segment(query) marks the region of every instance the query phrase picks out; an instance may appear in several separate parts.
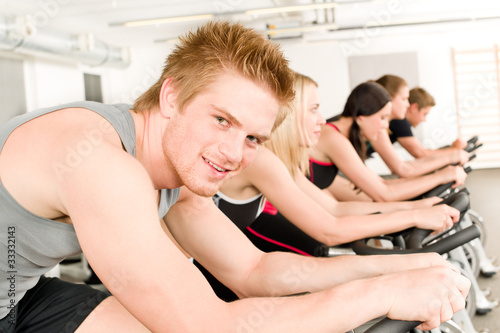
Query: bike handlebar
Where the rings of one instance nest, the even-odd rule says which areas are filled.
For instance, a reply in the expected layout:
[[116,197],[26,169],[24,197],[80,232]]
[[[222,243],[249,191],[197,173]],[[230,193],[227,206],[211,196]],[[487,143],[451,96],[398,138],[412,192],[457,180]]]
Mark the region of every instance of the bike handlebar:
[[482,143],[478,144],[477,145],[478,137],[477,135],[471,138],[467,141],[467,146],[463,149],[469,153],[477,149],[483,145]]
[[[422,195],[423,198],[427,198],[435,196],[439,196],[443,193],[448,190],[453,186],[454,182],[450,182],[448,183],[439,185],[432,189]],[[465,166],[463,170],[467,173],[470,173],[473,169],[469,166]]]
[[[455,208],[460,211],[460,221],[464,214],[469,210],[470,206],[470,202],[469,197],[466,193],[462,192],[458,192],[455,194],[447,198],[438,204],[446,204]],[[422,245],[423,241],[428,235],[432,233],[432,230],[425,229],[421,229],[415,228],[411,233],[408,239],[407,244],[407,248],[412,249],[419,249],[423,247]],[[453,225],[456,226],[457,224]]]
[[[480,236],[481,234],[480,230],[476,225],[472,225],[436,242],[422,248],[400,249],[378,248],[372,247],[366,244],[365,240],[359,240],[352,243],[351,247],[354,252],[359,255],[380,255],[401,254],[424,253],[437,252],[435,253],[443,254],[448,252]],[[415,229],[415,233],[419,233],[421,229]],[[421,237],[421,235],[417,235],[416,237]]]
[[[366,240],[359,240],[352,243],[351,248],[356,254],[367,255],[375,255],[400,254],[421,253],[436,252],[440,254],[446,253],[480,236],[480,230],[476,225],[472,225],[447,237],[439,240],[427,246],[423,247],[421,242],[433,231],[424,229],[414,228],[411,232],[408,238],[406,249],[393,249],[372,247],[366,244]],[[438,204],[447,204],[459,210],[462,216],[468,211],[470,202],[468,195],[464,192],[459,192]]]
[[411,321],[393,320],[388,318],[384,318],[376,324],[369,328],[365,333],[405,333],[413,329],[418,326],[422,322],[415,321]]
[[[353,243],[353,250],[358,254],[387,254],[406,253],[437,252],[441,254],[445,253],[456,247],[462,245],[479,236],[481,232],[477,226],[473,225],[433,244],[422,248],[422,241],[430,234],[431,230],[415,229],[410,235],[408,242],[409,250],[380,249],[369,247],[364,241],[360,241]],[[405,333],[417,327],[422,322],[395,320],[385,318],[364,332],[367,333]],[[425,197],[431,197],[442,193],[453,186],[453,182],[441,185],[425,194]],[[470,153],[482,146],[483,143],[476,145],[479,136],[475,136],[467,141],[467,146],[464,150]],[[455,208],[459,209],[462,215],[469,207],[469,199],[465,200],[465,195],[460,195],[458,199],[460,201]],[[455,198],[450,197],[439,203],[451,205]],[[470,167],[464,171],[470,172]],[[472,154],[470,160],[476,156]]]

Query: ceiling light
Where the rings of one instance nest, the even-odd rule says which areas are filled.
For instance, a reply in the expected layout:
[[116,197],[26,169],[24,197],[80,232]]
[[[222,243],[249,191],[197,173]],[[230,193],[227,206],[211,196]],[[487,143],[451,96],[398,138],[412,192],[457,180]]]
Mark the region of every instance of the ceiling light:
[[323,9],[336,7],[338,3],[322,3],[302,5],[278,7],[265,8],[249,10],[242,12],[229,12],[218,14],[205,14],[184,16],[170,17],[152,19],[138,20],[134,21],[110,23],[110,26],[120,26],[133,27],[151,25],[156,25],[166,23],[171,23],[187,21],[209,20],[217,16],[229,16],[245,14],[248,15],[255,15],[277,13],[294,12],[318,9]]
[[313,31],[330,30],[337,30],[338,26],[335,24],[321,24],[323,25],[319,25],[305,26],[288,28],[274,29],[269,29],[265,31],[266,34],[271,35],[288,33],[301,32],[309,32]]
[[139,26],[154,25],[168,23],[172,23],[188,21],[207,20],[214,18],[214,14],[202,14],[200,15],[183,16],[177,17],[171,17],[152,19],[132,21],[127,22],[123,23],[113,23],[109,25],[116,26],[136,27]]
[[246,14],[251,15],[267,14],[276,13],[293,12],[309,10],[320,9],[324,9],[336,7],[338,3],[316,3],[318,4],[299,5],[293,6],[277,7],[257,9],[249,10],[245,11]]

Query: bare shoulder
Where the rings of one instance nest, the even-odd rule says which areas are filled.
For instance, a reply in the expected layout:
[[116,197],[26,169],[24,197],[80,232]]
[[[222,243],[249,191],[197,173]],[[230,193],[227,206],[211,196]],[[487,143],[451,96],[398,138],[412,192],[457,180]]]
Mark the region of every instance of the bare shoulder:
[[[22,125],[13,131],[7,140],[0,156],[0,169],[4,186],[19,203],[34,214],[53,219],[65,215],[59,191],[63,186],[71,186],[76,179],[81,179],[92,184],[94,178],[90,176],[82,176],[83,172],[92,164],[92,169],[105,171],[105,169],[97,165],[109,163],[117,156],[122,156],[123,163],[134,163],[134,159],[123,151],[120,139],[117,133],[108,121],[93,111],[80,108],[68,108],[53,112],[34,119]],[[30,187],[30,191],[24,190]]]
[[264,146],[260,146],[257,153],[255,158],[250,165],[245,169],[252,173],[259,173],[263,171],[263,169],[271,168],[276,166],[280,161],[278,157],[270,150]]
[[327,139],[337,139],[342,138],[346,140],[347,140],[337,129],[332,126],[325,125],[322,127],[321,136]]
[[288,175],[289,173],[284,163],[280,159],[279,157],[266,147],[263,146],[259,148],[258,154],[250,166],[245,171],[251,178],[254,185],[258,183],[266,182],[275,177],[283,174]]
[[336,151],[344,151],[347,149],[353,149],[351,144],[347,138],[334,128],[330,126],[323,126],[320,138],[316,147],[332,159],[331,154]]

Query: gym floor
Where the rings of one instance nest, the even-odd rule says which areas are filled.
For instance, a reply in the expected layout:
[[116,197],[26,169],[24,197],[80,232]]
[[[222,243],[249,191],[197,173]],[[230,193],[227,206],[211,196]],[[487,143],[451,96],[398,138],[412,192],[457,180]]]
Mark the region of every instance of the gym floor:
[[[483,169],[481,170],[473,170],[468,176],[466,182],[466,186],[470,192],[471,204],[471,208],[483,217],[487,231],[485,249],[489,257],[494,257],[498,258],[497,265],[500,265],[500,243],[498,240],[500,237],[500,202],[499,198],[500,180],[500,169]],[[488,314],[479,316],[477,315],[472,319],[476,329],[479,333],[483,329],[488,329],[492,333],[500,332],[500,310],[498,306]],[[483,290],[488,288],[492,291],[488,299],[500,299],[500,272],[490,278],[479,277],[478,281],[480,286]]]

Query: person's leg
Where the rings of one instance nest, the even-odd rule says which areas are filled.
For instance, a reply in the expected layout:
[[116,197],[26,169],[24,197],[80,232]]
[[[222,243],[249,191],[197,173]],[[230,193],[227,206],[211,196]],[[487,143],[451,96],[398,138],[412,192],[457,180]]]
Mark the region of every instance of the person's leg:
[[32,289],[28,290],[24,296],[17,305],[14,321],[15,321],[15,332],[22,333],[51,333],[55,332],[68,333],[74,332],[77,328],[92,311],[104,300],[111,295],[107,292],[103,292],[82,284],[76,284],[61,280],[58,278],[49,278],[42,276],[38,282]]
[[193,264],[200,270],[209,283],[216,294],[219,298],[226,302],[230,302],[239,299],[237,295],[218,280],[206,269],[199,263],[195,259]]
[[140,333],[145,332],[151,332],[145,327],[122,306],[115,297],[112,296],[107,298],[96,307],[82,323],[75,332],[78,333],[94,333],[125,332],[136,332]]

